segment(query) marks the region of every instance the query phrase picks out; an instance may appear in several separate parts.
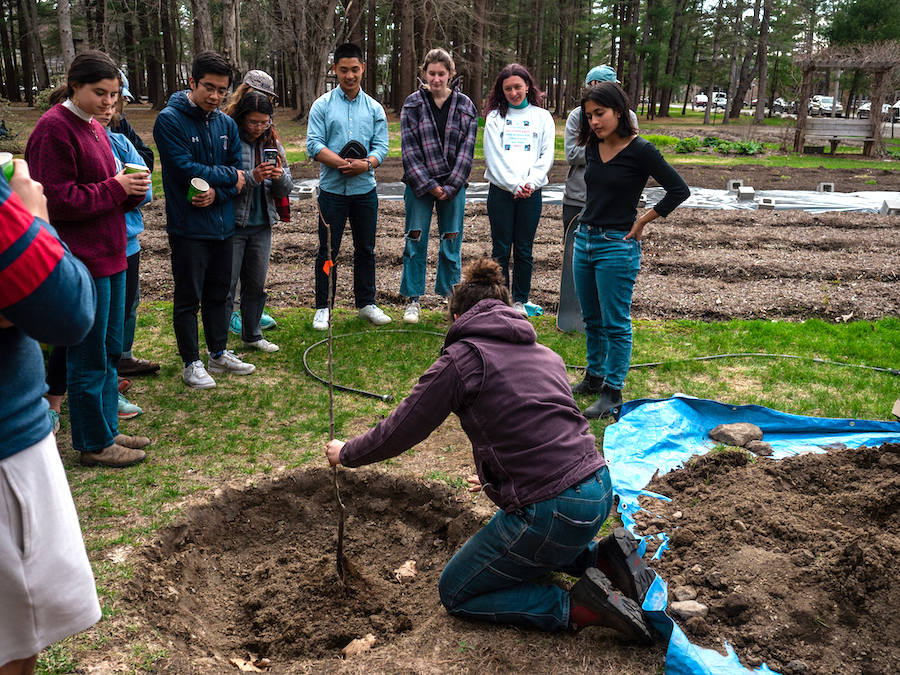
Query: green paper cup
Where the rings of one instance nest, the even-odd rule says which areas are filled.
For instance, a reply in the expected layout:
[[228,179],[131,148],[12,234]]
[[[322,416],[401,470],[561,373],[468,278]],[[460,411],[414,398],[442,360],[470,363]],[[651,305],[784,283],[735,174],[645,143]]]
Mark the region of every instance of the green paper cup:
[[196,177],[191,179],[187,196],[188,202],[192,202],[194,197],[199,194],[204,193],[210,189],[209,184],[204,180],[198,177]]
[[15,171],[15,167],[13,161],[13,154],[6,152],[0,152],[0,166],[8,182],[11,179]]
[[124,170],[126,174],[141,173],[150,173],[148,167],[142,165],[131,163],[126,163],[124,166]]

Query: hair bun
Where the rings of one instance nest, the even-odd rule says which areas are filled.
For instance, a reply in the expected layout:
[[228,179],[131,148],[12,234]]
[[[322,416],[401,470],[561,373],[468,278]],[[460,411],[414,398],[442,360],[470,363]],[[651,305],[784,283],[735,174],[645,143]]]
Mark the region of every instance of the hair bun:
[[469,264],[464,270],[464,279],[466,283],[492,286],[505,284],[503,273],[499,263],[493,259],[488,257],[482,257]]

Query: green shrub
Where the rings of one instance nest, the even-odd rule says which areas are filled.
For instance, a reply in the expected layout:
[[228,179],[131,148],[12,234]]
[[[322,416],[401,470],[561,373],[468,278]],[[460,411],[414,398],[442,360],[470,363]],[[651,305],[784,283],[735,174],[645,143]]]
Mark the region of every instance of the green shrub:
[[762,144],[755,141],[742,141],[731,143],[732,148],[737,155],[753,155],[761,153],[763,149]]
[[675,146],[675,152],[679,154],[684,154],[694,152],[700,149],[700,139],[696,136],[680,139]]
[[47,111],[51,106],[49,100],[51,93],[55,90],[56,86],[52,84],[51,86],[39,92],[36,96],[34,102],[34,107],[42,111]]
[[714,148],[718,146],[721,141],[717,137],[713,136],[708,136],[703,139],[702,144],[703,147]]
[[728,154],[733,148],[734,144],[728,141],[718,140],[714,147],[714,150],[722,154]]

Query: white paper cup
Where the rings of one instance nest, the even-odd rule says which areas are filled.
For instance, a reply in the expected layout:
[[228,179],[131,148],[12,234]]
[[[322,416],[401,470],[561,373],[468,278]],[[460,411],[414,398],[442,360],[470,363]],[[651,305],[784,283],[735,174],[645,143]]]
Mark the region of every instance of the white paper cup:
[[204,179],[197,177],[191,179],[187,198],[190,203],[196,195],[207,192],[210,188],[209,184]]

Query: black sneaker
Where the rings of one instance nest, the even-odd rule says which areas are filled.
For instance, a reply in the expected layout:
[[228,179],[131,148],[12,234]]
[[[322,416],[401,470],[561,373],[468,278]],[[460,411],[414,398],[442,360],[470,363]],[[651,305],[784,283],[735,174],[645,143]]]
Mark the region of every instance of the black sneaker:
[[[588,625],[598,625],[614,629],[630,639],[644,645],[653,645],[653,640],[643,617],[642,611],[636,602],[615,592],[610,582],[600,570],[595,568],[588,568],[570,592],[570,604],[583,606],[597,614],[599,618]],[[584,626],[575,626],[578,630]]]
[[611,534],[601,539],[598,545],[598,557],[596,565],[622,593],[639,604],[642,604],[648,590],[658,575],[654,570],[647,566],[638,554],[639,542],[630,531],[623,527],[619,527]]

